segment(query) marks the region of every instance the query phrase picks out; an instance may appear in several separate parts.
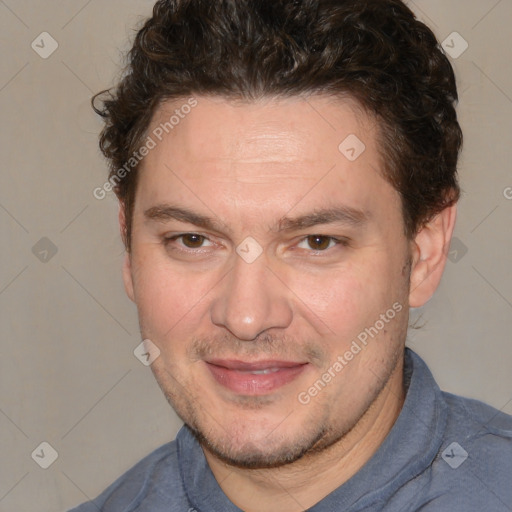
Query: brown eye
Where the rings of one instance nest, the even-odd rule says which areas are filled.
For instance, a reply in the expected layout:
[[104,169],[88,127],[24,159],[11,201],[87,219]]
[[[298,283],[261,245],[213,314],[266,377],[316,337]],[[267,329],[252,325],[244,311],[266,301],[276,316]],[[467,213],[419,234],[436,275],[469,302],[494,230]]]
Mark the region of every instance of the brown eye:
[[307,237],[307,243],[310,248],[317,251],[321,251],[325,250],[329,248],[332,241],[332,237],[317,235],[312,235]]
[[200,248],[203,244],[205,240],[205,237],[201,235],[195,234],[183,234],[185,235],[181,235],[183,245],[189,248]]

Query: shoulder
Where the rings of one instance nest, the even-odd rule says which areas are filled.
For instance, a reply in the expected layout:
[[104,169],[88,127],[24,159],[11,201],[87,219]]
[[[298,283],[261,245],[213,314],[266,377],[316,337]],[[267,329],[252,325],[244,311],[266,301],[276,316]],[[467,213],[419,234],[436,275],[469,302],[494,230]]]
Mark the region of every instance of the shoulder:
[[509,476],[512,472],[512,416],[505,413],[489,405],[477,400],[462,397],[448,393],[442,393],[449,409],[448,420],[445,438],[452,439],[460,444],[468,452],[468,456],[484,473],[488,479],[495,473],[500,473],[507,470]]
[[453,421],[462,418],[470,421],[470,425],[474,428],[478,425],[483,426],[491,431],[496,431],[496,435],[502,435],[509,438],[512,434],[512,416],[501,411],[481,401],[452,394],[443,391],[442,394],[445,401],[449,406]]
[[[170,504],[176,504],[187,503],[181,483],[178,460],[178,447],[175,440],[160,447],[140,461],[119,478],[94,500],[81,505],[69,512],[121,512],[130,512],[136,510],[151,510],[157,512],[168,508]],[[144,501],[144,508],[139,507]]]
[[486,449],[492,449],[493,446],[512,449],[512,416],[509,415],[493,407],[480,401],[455,395],[450,393],[442,392],[444,400],[448,407],[448,412],[447,434],[456,436],[463,440],[471,441],[473,443],[485,445]]
[[432,476],[439,485],[438,491],[445,487],[445,492],[437,492],[439,498],[433,500],[434,510],[444,510],[442,505],[445,501],[451,505],[457,504],[456,510],[483,510],[487,507],[493,510],[508,510],[508,506],[512,501],[512,487],[510,477],[512,473],[512,417],[482,402],[443,392],[442,395],[448,410],[446,429],[443,437],[443,441],[432,467]]

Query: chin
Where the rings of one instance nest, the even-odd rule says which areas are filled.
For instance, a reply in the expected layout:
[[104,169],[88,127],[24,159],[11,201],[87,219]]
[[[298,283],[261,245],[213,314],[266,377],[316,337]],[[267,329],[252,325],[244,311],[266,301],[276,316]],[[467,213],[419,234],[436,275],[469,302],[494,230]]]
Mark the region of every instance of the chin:
[[234,436],[229,436],[224,432],[225,439],[211,435],[206,435],[201,431],[191,428],[199,443],[208,451],[217,458],[232,466],[247,469],[265,469],[278,467],[295,462],[304,457],[309,452],[314,450],[324,435],[322,431],[308,439],[303,436],[294,439],[289,436],[272,437],[272,432],[257,441],[245,441]]

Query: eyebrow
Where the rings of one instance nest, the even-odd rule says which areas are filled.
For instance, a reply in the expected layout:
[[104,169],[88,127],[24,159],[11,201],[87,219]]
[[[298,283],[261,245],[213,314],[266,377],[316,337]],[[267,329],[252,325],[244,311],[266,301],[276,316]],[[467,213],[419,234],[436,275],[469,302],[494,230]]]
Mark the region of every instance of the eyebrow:
[[197,213],[187,209],[166,204],[162,204],[149,208],[144,212],[144,216],[147,220],[160,222],[164,223],[170,220],[174,220],[195,225],[204,229],[220,231],[227,228],[211,217]]
[[318,209],[311,213],[292,218],[285,217],[280,220],[278,224],[278,231],[288,231],[304,229],[323,224],[332,224],[336,223],[343,224],[355,227],[359,227],[368,222],[369,218],[369,214],[362,210],[346,206],[337,206],[335,207]]
[[[346,206],[336,206],[336,207],[317,209],[311,213],[305,214],[294,218],[284,217],[277,222],[276,226],[272,231],[280,232],[306,229],[323,224],[332,224],[336,223],[348,225],[354,227],[359,227],[368,222],[370,216],[365,211]],[[174,220],[195,225],[204,229],[216,231],[224,231],[231,232],[229,228],[216,220],[212,217],[194,212],[185,208],[166,204],[161,204],[145,210],[144,216],[147,220],[165,223],[171,220]]]

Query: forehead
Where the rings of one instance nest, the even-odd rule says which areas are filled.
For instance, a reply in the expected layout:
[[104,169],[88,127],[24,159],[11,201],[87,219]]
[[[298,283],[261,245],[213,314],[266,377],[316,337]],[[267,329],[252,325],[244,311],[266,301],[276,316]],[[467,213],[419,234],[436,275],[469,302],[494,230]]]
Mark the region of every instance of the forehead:
[[195,107],[183,107],[192,103],[188,98],[165,103],[155,113],[147,133],[155,141],[155,146],[143,161],[136,199],[136,210],[143,211],[159,203],[171,202],[205,213],[213,212],[219,217],[248,216],[254,220],[265,216],[277,218],[299,205],[310,211],[318,206],[333,207],[338,204],[367,211],[380,200],[396,202],[397,194],[382,176],[381,157],[377,141],[378,125],[353,101],[316,96],[307,98],[276,98],[245,102],[216,97],[194,97]]
[[235,160],[246,163],[261,162],[289,163],[299,161],[336,159],[340,156],[338,144],[349,134],[358,135],[370,151],[374,145],[377,125],[354,100],[344,100],[321,96],[311,96],[307,98],[298,97],[286,98],[264,98],[252,101],[243,101],[217,97],[195,97],[196,107],[187,108],[188,99],[176,100],[162,104],[153,117],[149,131],[164,139],[164,144],[175,142],[174,150],[196,160]]

